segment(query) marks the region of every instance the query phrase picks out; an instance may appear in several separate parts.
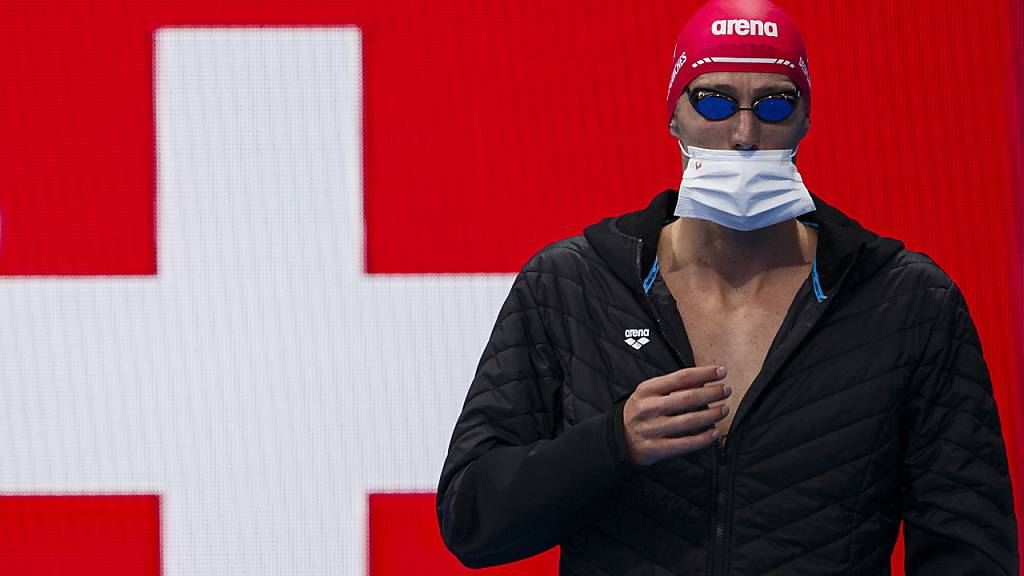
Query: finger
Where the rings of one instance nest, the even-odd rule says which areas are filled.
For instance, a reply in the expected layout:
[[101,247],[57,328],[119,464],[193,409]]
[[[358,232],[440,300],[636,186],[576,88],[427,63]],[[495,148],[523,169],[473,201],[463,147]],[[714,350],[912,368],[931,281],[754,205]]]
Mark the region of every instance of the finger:
[[729,410],[727,406],[716,406],[703,410],[695,411],[680,415],[663,418],[659,425],[659,431],[662,437],[678,438],[687,435],[693,435],[701,433],[713,426],[727,415]]
[[655,445],[655,449],[659,459],[671,456],[689,453],[711,446],[717,439],[713,436],[715,429],[710,429],[699,434],[686,436],[678,438],[665,438],[658,441]]
[[719,366],[701,366],[681,369],[671,373],[649,380],[648,391],[653,394],[667,395],[675,391],[696,388],[710,382],[721,380],[727,373],[726,368]]
[[677,391],[667,396],[654,399],[661,402],[657,407],[656,413],[665,416],[671,416],[704,409],[713,403],[721,401],[731,396],[732,391],[730,386],[716,383],[695,389]]

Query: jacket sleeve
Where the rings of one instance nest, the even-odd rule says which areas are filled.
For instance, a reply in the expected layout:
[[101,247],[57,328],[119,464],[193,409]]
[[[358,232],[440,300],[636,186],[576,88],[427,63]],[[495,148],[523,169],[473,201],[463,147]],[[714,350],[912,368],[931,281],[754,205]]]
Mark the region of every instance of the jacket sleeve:
[[468,567],[479,568],[518,560],[547,550],[570,536],[594,500],[607,493],[623,470],[630,467],[622,422],[623,398],[609,412],[565,428],[561,424],[563,374],[558,358],[559,345],[548,337],[549,309],[536,302],[531,287],[540,282],[558,281],[554,277],[524,268],[516,279],[498,317],[480,361],[452,437],[439,482],[436,504],[441,534],[447,547]]
[[908,576],[945,575],[1018,575],[1019,567],[1016,520],[1006,454],[989,374],[983,357],[979,338],[960,290],[952,282],[947,290],[904,407],[904,450],[901,474],[901,511],[904,524],[905,571]]

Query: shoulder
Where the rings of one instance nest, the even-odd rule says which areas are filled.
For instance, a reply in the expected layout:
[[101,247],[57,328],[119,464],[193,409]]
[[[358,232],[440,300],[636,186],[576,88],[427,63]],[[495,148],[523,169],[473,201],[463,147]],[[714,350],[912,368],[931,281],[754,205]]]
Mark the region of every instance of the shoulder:
[[521,274],[546,275],[558,275],[576,277],[586,270],[591,270],[595,267],[606,267],[586,237],[582,235],[578,235],[553,242],[542,248],[530,257],[521,269]]
[[878,306],[886,307],[889,315],[903,316],[905,322],[917,324],[934,324],[944,317],[966,308],[966,303],[958,286],[946,271],[928,254],[902,248],[864,284],[864,294]]
[[887,271],[892,278],[903,278],[911,280],[915,286],[950,288],[953,284],[952,280],[946,272],[926,253],[918,252],[904,248],[899,251],[893,258]]
[[585,236],[577,235],[548,244],[530,257],[520,271],[515,283],[529,292],[534,301],[558,307],[566,306],[570,302],[605,302],[622,297],[622,287],[617,275]]

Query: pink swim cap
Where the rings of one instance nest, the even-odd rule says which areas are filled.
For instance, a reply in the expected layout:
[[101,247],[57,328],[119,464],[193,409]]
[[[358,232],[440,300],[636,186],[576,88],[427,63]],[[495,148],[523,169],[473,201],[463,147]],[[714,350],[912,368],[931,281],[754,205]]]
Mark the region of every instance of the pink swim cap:
[[785,74],[797,85],[810,110],[811,84],[808,69],[806,48],[795,23],[784,11],[769,0],[711,0],[694,14],[679,34],[673,55],[673,64],[667,98],[667,104],[670,121],[674,114],[675,107],[686,86],[699,75],[710,72],[768,72]]

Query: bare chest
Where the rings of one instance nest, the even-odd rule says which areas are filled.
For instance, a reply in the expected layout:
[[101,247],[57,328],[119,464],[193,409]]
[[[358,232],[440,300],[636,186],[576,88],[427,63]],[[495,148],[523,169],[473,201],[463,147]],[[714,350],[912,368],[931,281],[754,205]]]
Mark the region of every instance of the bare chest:
[[739,405],[762,368],[768,351],[806,275],[804,270],[796,269],[772,279],[771,287],[762,294],[731,306],[714,305],[696,295],[683,293],[679,288],[668,287],[675,298],[694,356],[695,366],[718,365],[727,367],[728,374],[722,382],[733,390],[731,397],[711,405],[726,404],[730,412],[717,425],[723,437],[728,433]]

